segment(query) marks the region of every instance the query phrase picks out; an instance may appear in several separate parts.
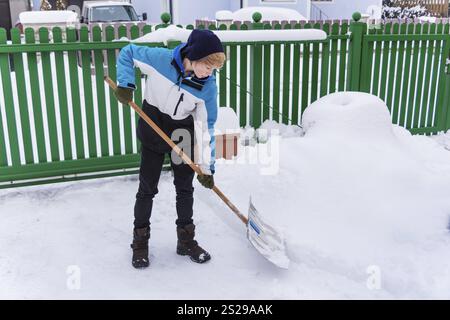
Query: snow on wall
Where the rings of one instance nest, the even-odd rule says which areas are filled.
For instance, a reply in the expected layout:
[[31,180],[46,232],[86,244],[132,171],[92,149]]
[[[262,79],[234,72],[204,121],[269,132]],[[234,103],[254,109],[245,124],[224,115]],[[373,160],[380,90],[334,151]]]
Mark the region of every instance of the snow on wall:
[[[244,32],[228,31],[213,31],[223,42],[266,41],[296,41],[319,40],[324,40],[328,37],[325,32],[321,30],[311,29],[293,29],[289,30],[249,30]],[[169,40],[186,42],[190,34],[191,30],[189,30],[172,25],[166,28],[161,28],[151,33],[145,35],[132,41],[133,42],[141,43],[152,42],[164,42],[166,45]]]
[[55,10],[50,11],[26,11],[19,14],[19,19],[22,24],[36,24],[43,23],[41,24],[56,23],[78,23],[78,17],[76,13],[71,11]]

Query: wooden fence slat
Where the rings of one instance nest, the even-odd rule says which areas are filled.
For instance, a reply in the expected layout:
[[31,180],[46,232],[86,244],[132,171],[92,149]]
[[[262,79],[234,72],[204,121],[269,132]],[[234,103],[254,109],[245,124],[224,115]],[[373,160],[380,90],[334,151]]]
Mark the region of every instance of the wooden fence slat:
[[[300,104],[299,106],[300,90],[300,44],[296,43],[294,44],[293,59],[293,71],[292,94],[292,108],[291,121],[293,125],[299,124],[299,112]],[[297,23],[294,26],[295,29],[300,29],[301,25]]]
[[[109,89],[110,105],[111,123],[113,151],[113,155],[117,155],[121,154],[120,130],[119,121],[119,107],[118,102],[114,95],[113,89]],[[108,74],[110,78],[114,81],[116,81],[116,49],[107,49],[108,69]],[[115,38],[114,33],[114,29],[111,25],[105,28],[106,36],[106,41],[113,41]],[[120,107],[122,108],[122,104]]]
[[[442,41],[436,40],[429,45],[434,49],[434,54],[432,58],[434,60],[432,69],[433,71],[430,88],[431,89],[430,93],[430,97],[429,110],[428,108],[429,115],[427,119],[426,127],[436,126],[436,120],[435,116],[436,106],[437,98],[436,100],[437,85],[439,74],[439,65],[442,47]],[[437,26],[436,31],[438,34],[443,32],[444,26],[441,22]]]
[[[388,77],[389,57],[391,42],[392,41],[386,40],[384,41],[383,42],[383,55],[382,62],[381,79],[380,98],[386,102],[387,102],[386,91],[387,81]],[[384,33],[388,36],[391,32],[391,28],[392,26],[389,22],[385,27]]]
[[[82,121],[81,110],[80,88],[79,86],[78,63],[78,51],[69,51],[68,53],[69,73],[71,94],[72,102],[71,100],[75,139],[76,151],[76,155],[77,159],[81,159],[85,158]],[[77,42],[77,30],[69,28],[66,32],[67,32],[67,42]]]
[[[95,79],[97,98],[98,121],[100,141],[100,152],[101,156],[108,156],[109,154],[108,136],[107,119],[106,105],[105,92],[105,84],[104,79],[105,69],[104,65],[106,61],[104,61],[105,55],[103,54],[103,50],[94,50],[93,54],[94,56],[94,65]],[[102,30],[99,26],[95,26],[92,31],[93,42],[102,42]]]
[[[264,44],[263,47],[263,86],[262,84],[263,92],[263,107],[262,105],[263,110],[262,115],[263,121],[270,119],[270,105],[271,107],[270,98],[270,94],[271,88],[270,84],[271,74],[271,44]],[[265,24],[264,27],[265,30],[271,29],[271,24]]]
[[[3,90],[5,105],[5,109],[9,141],[10,149],[11,160],[13,166],[20,166],[20,153],[18,143],[18,135],[16,122],[11,79],[10,72],[10,67],[9,54],[0,54],[0,66],[1,78]],[[0,44],[6,44],[6,33],[4,29],[0,29]],[[4,145],[2,141],[0,144]]]
[[[424,83],[423,93],[421,99],[422,99],[421,104],[422,105],[421,109],[421,113],[419,126],[425,128],[428,115],[430,105],[428,103],[429,93],[428,89],[431,81],[431,71],[433,56],[433,51],[432,42],[428,41],[426,44],[426,52],[425,75],[425,79],[428,79]],[[436,24],[429,24],[429,34],[436,34]]]
[[[92,80],[91,76],[92,72],[92,57],[91,50],[81,50],[81,59],[83,80],[84,98],[84,108],[86,120],[86,126],[88,141],[88,151],[89,157],[96,157],[97,155],[96,137],[95,126],[94,107],[93,103],[92,84]],[[87,28],[81,28],[80,33],[80,41],[85,42],[89,41],[89,36]]]
[[[38,74],[38,68],[37,53],[27,53],[27,57],[30,81],[30,85],[33,107],[33,111],[35,130],[36,139],[38,155],[38,163],[47,162],[45,139],[43,119],[42,106],[40,94],[41,88],[39,79]],[[25,40],[27,44],[35,43],[35,34],[33,29],[27,28],[25,31]]]
[[[331,50],[330,69],[329,90],[330,94],[336,92],[337,83],[338,53],[338,44],[339,40],[337,39],[333,39],[330,41],[331,45]],[[335,36],[339,35],[339,29],[340,27],[338,23],[333,23],[331,27],[331,36]]]
[[[247,122],[247,62],[248,58],[247,53],[247,45],[240,45],[240,63],[241,61],[240,68],[240,95],[239,112],[240,126],[246,126]],[[241,30],[246,30],[249,28],[244,24],[240,26]]]
[[[219,106],[226,106],[227,102],[227,95],[229,94],[227,91],[227,72],[228,64],[226,60],[225,62],[219,73]],[[225,52],[227,52],[227,50],[228,46],[224,46]]]
[[[389,110],[392,111],[393,103],[394,90],[397,61],[397,57],[398,43],[397,41],[391,41],[391,46],[389,66],[389,70],[387,84],[387,92],[386,103]],[[400,24],[396,23],[393,26],[393,34],[398,34],[399,32],[399,25]]]
[[[370,89],[372,73],[372,68],[374,56],[374,41],[364,41],[363,44],[361,62],[361,72],[360,87],[359,89],[363,92],[370,93]],[[375,30],[369,30],[369,34],[373,34]]]
[[[411,72],[411,81],[409,98],[408,103],[408,107],[406,124],[406,128],[410,129],[414,127],[412,123],[414,114],[414,106],[416,91],[417,78],[420,47],[420,41],[413,41],[413,60],[411,66],[412,71]],[[421,34],[422,30],[422,25],[416,24],[414,30],[414,34]]]
[[[450,83],[448,80],[448,74],[445,72],[447,60],[450,55],[450,40],[448,36],[445,42],[444,40],[443,53],[441,56],[441,64],[439,69],[438,91],[437,93],[438,99],[436,107],[436,117],[437,121],[436,126],[437,131],[444,131],[450,129],[450,125],[449,120],[450,116],[449,107],[450,109],[449,93],[448,88],[449,90]],[[450,27],[447,23],[444,28],[444,33],[449,35],[450,31]]]
[[[310,76],[309,78],[310,68],[310,43],[307,42],[302,44],[303,61],[302,70],[302,83],[301,114],[302,114],[309,104],[309,82]],[[311,25],[308,23],[303,27],[306,29],[310,29]]]
[[[68,108],[68,93],[67,95],[68,88],[66,82],[66,76],[64,56],[66,53],[58,51],[59,52],[55,52],[55,59],[57,86],[58,100],[60,116],[60,124],[62,136],[63,152],[64,160],[70,160],[73,158],[72,151],[70,129],[69,113]],[[62,29],[58,27],[54,27],[52,30],[53,39],[54,43],[63,43]]]
[[[59,152],[58,138],[55,107],[55,102],[53,94],[54,90],[54,86],[52,78],[52,73],[53,75],[50,59],[50,52],[42,52],[41,55],[43,75],[46,106],[47,120],[49,137],[51,156],[51,161],[57,161],[60,159]],[[40,43],[49,43],[49,33],[47,28],[39,28],[39,39]]]
[[[400,105],[400,96],[401,90],[405,87],[403,79],[404,79],[404,62],[405,42],[401,41],[398,46],[398,61],[396,71],[396,76],[394,92],[394,100],[392,108],[392,117],[393,123],[398,124],[399,118],[399,111],[405,107],[402,105]],[[400,34],[406,34],[406,24],[401,24],[399,29]]]
[[[406,45],[405,58],[405,70],[403,90],[401,100],[401,106],[399,120],[399,125],[405,126],[406,122],[406,115],[408,107],[408,93],[411,89],[410,85],[411,83],[411,79],[410,75],[412,51],[413,41],[407,41]],[[408,23],[406,33],[410,34],[414,33],[414,25]]]
[[[321,70],[320,93],[320,97],[322,97],[328,94],[328,86],[329,82],[328,79],[329,70],[330,58],[330,52],[329,41],[328,41],[322,44],[322,53]],[[324,32],[326,32],[327,36],[330,36],[330,25],[329,23],[325,23],[322,27]]]
[[236,113],[238,104],[237,97],[238,88],[237,85],[237,45],[231,45],[230,48],[230,106]]
[[[319,43],[313,43],[312,48],[313,46],[312,57],[312,65],[311,86],[311,103],[317,100],[318,95],[319,83],[319,68],[320,50],[319,52],[320,47]],[[313,27],[313,28],[317,29],[321,29],[321,27],[319,23],[315,23]]]
[[[340,44],[339,65],[339,78],[338,91],[344,91],[346,83],[347,65],[346,59],[348,55],[347,49],[348,45],[347,44],[348,40],[347,39],[339,40]],[[340,34],[342,35],[346,35],[348,31],[348,23],[343,23],[341,26]]]
[[[291,60],[291,43],[284,43],[283,47],[284,47],[283,69],[282,102],[282,122],[285,124],[289,124],[290,114],[289,109],[290,87],[290,82]],[[283,29],[291,29],[291,25],[287,23]]]
[[[417,92],[414,110],[413,121],[413,128],[420,128],[420,123],[422,108],[421,99],[423,92],[423,87],[425,82],[428,83],[429,79],[424,79],[425,72],[425,68],[427,47],[427,40],[420,40],[420,49],[419,60],[418,73],[417,80],[418,78],[417,87]],[[424,24],[422,31],[422,35],[429,33],[429,24]]]
[[[273,45],[273,82],[272,105],[272,119],[278,122],[280,118],[280,93],[281,71],[281,44],[277,43]],[[277,30],[281,30],[281,26],[282,25],[278,24],[273,27]]]
[[[25,163],[29,164],[34,163],[33,148],[32,143],[30,121],[29,112],[28,99],[27,95],[22,93],[26,90],[23,56],[22,52],[13,54],[14,68],[15,73],[16,77],[16,86],[18,94],[19,111],[21,122],[21,128],[22,138],[24,149]],[[11,39],[13,44],[21,44],[21,34],[19,29],[13,28],[11,31]]]
[[[380,67],[381,65],[382,50],[383,42],[379,41],[378,40],[375,44],[374,70],[373,75],[372,88],[371,93],[378,96],[379,92]],[[378,29],[377,28],[376,33],[378,35],[382,33],[382,29]]]
[[256,44],[251,46],[253,52],[252,57],[251,68],[252,72],[250,80],[251,82],[251,90],[252,94],[251,101],[251,107],[250,112],[251,116],[251,125],[257,128],[261,125],[262,121],[262,66],[263,62],[262,57],[262,44]]

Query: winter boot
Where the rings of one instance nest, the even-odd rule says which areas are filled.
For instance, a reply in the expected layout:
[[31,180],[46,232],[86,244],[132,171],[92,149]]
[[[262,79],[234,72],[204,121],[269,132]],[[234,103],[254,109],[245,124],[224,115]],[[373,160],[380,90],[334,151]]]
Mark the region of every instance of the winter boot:
[[138,268],[145,268],[149,266],[148,249],[148,241],[150,237],[150,227],[146,227],[142,228],[135,228],[133,234],[133,243],[130,245],[133,250],[132,263],[133,267]]
[[195,224],[190,224],[183,227],[177,227],[177,234],[178,238],[177,247],[177,254],[182,255],[188,255],[193,262],[200,263],[204,263],[210,260],[211,258],[208,252],[207,252],[198,245],[197,241],[194,240],[195,232]]

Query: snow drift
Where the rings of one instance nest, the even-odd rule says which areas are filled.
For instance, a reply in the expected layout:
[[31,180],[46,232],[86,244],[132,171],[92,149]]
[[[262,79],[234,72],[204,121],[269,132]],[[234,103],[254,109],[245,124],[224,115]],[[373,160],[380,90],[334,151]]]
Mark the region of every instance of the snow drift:
[[[367,298],[450,298],[449,222],[450,206],[450,152],[444,148],[447,136],[441,135],[439,139],[412,135],[403,128],[391,125],[385,104],[377,98],[363,93],[342,93],[324,97],[308,107],[303,116],[304,132],[298,128],[266,122],[262,128],[279,130],[282,139],[272,131],[265,143],[255,143],[261,131],[246,129],[241,136],[255,141],[241,148],[238,160],[217,160],[216,183],[241,211],[246,211],[250,194],[263,218],[284,232],[292,261],[288,271],[277,269],[258,254],[247,241],[243,225],[216,196],[196,183],[194,211],[198,242],[213,255],[210,263],[199,266],[175,254],[175,193],[170,172],[162,173],[152,215],[151,266],[147,271],[136,271],[130,265],[133,205],[138,184],[137,177],[115,178],[0,191],[0,284],[0,298],[70,298],[233,299]],[[66,284],[72,275],[66,271],[73,264],[81,269],[81,289],[69,290]],[[270,174],[260,174],[265,165],[261,156],[269,152],[278,168]]]

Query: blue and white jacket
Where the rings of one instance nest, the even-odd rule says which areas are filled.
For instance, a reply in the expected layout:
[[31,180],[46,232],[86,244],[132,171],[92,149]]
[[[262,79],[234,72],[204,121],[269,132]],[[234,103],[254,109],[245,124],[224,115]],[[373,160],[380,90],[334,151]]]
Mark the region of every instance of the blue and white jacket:
[[216,80],[214,75],[204,79],[199,79],[195,77],[186,76],[181,55],[181,50],[186,44],[181,44],[172,50],[163,48],[153,48],[131,44],[121,49],[117,62],[117,74],[118,86],[135,89],[135,72],[134,67],[138,67],[143,73],[148,75],[144,96],[147,103],[156,107],[163,113],[168,115],[175,120],[182,120],[192,115],[194,119],[198,156],[195,160],[205,174],[214,173],[215,151],[214,125],[217,118],[217,89]]

